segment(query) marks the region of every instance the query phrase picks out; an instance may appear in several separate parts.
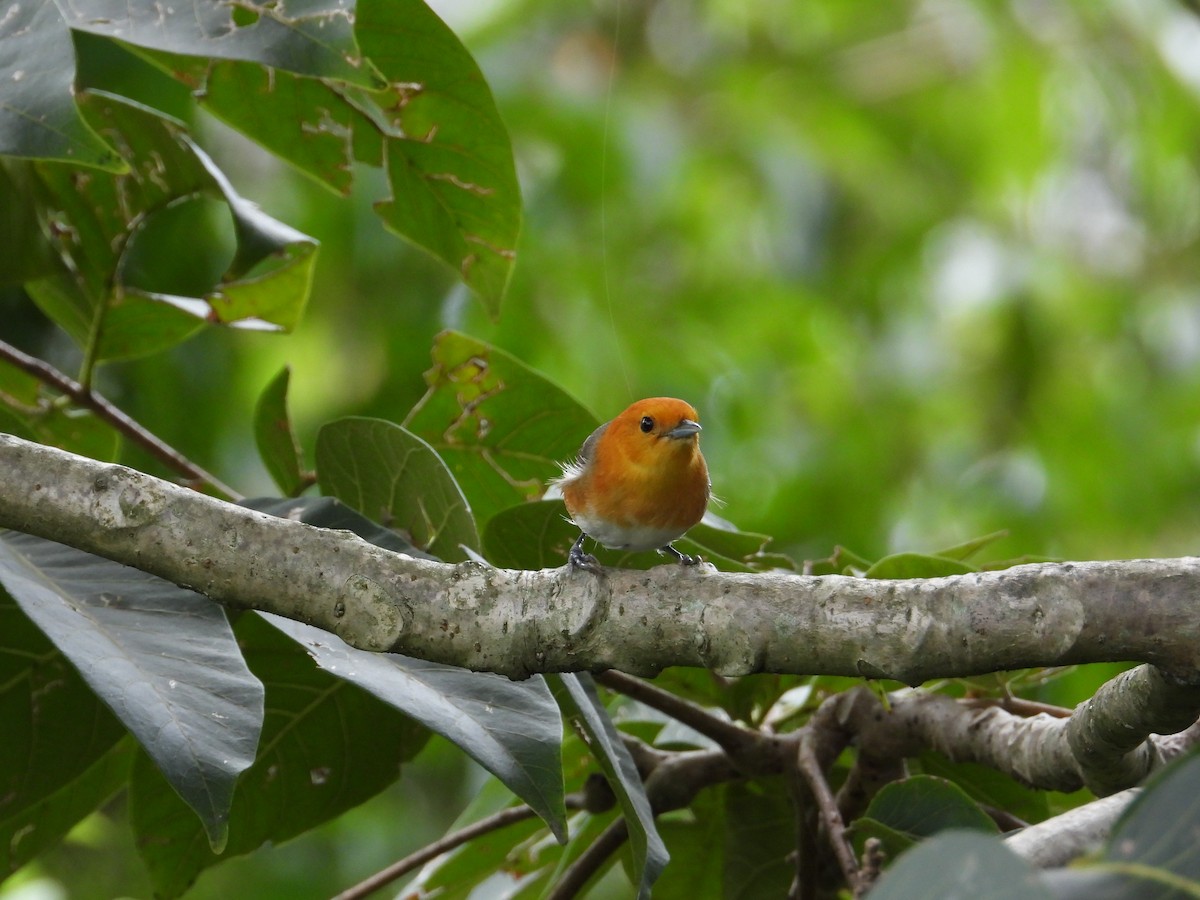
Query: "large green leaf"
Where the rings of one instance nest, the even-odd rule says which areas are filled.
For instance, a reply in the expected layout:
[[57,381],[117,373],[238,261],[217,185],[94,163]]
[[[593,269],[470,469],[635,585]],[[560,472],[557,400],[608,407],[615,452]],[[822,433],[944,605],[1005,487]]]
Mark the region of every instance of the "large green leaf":
[[935,897],[950,900],[1049,900],[1054,896],[1041,883],[1035,870],[1005,847],[1002,841],[994,836],[971,831],[950,831],[925,841],[902,855],[880,880],[870,894],[871,900],[928,900]]
[[467,551],[479,551],[479,539],[467,501],[443,461],[427,443],[400,426],[384,420],[354,417],[330,422],[319,431],[316,446],[318,477],[322,490],[376,521],[401,531],[409,542],[442,560],[457,561],[467,559]]
[[238,781],[229,820],[229,838],[223,855],[214,854],[197,822],[149,764],[139,757],[131,781],[131,817],[140,852],[160,897],[175,897],[184,891],[202,871],[228,857],[248,853],[268,842],[282,842],[335,817],[378,793],[398,777],[402,763],[412,759],[428,739],[428,731],[367,692],[318,668],[302,647],[254,614],[240,617],[235,629],[249,665],[266,687],[266,715],[257,759]]
[[70,33],[63,20],[57,4],[52,2],[6,3],[0,15],[0,128],[0,155],[69,161],[73,164],[117,171],[124,168],[120,157],[100,139],[79,113],[74,100],[74,53]]
[[316,527],[347,530],[372,543],[389,550],[428,559],[436,559],[410,544],[397,533],[367,518],[334,497],[305,497],[293,498],[252,498],[242,501],[241,505],[279,517],[307,523]]
[[263,714],[262,686],[248,670],[221,608],[204,597],[132,568],[46,540],[10,531],[0,533],[0,581],[29,617],[48,636],[137,739],[182,798],[193,808],[214,846],[223,845],[234,782],[253,760]]
[[[702,791],[690,805],[685,815],[665,816],[658,822],[658,829],[671,856],[671,865],[667,866],[654,886],[654,900],[723,900],[730,895],[726,890],[724,873],[731,859],[729,844],[722,847],[727,835],[724,801],[726,793],[725,786],[719,785]],[[788,836],[791,824],[790,820],[783,836]],[[758,896],[779,896],[762,893]],[[782,889],[786,895],[787,884]]]
[[[62,652],[41,632],[4,589],[0,588],[0,721],[6,723],[0,745],[0,880],[62,837],[128,777],[128,753],[114,750],[126,730],[68,661]],[[0,577],[0,584],[5,584],[10,576]]]
[[521,203],[510,141],[483,74],[457,37],[421,0],[362,0],[357,4],[355,31],[361,49],[390,84],[383,94],[372,97],[373,115],[392,135],[385,142],[385,158],[392,198],[376,206],[387,225],[449,264],[495,313],[514,264],[521,221]]
[[26,286],[41,308],[82,346],[90,363],[144,354],[176,344],[210,322],[279,330],[294,327],[307,299],[316,242],[267,216],[237,194],[207,156],[187,136],[180,124],[108,95],[86,94],[79,99],[82,108],[99,133],[119,148],[130,169],[129,174],[87,173],[63,165],[37,164],[42,228],[59,262],[59,273]]
[[562,725],[558,709],[542,678],[535,677],[518,683],[491,673],[475,673],[464,669],[391,654],[370,653],[352,648],[330,633],[277,616],[264,615],[270,623],[304,647],[321,668],[364,689],[457,745],[494,775],[541,816],[561,840],[566,839],[561,760]]
[[435,448],[462,488],[481,527],[500,510],[541,496],[548,480],[559,474],[559,462],[572,458],[598,422],[582,406],[554,384],[504,351],[462,334],[448,331],[439,335],[433,349],[434,366],[424,375],[430,389],[402,424]]
[[785,896],[794,876],[795,866],[788,859],[788,853],[795,850],[795,811],[781,777],[756,783],[728,785],[724,793],[724,840],[723,897],[739,900],[753,900],[758,897]]
[[586,673],[566,673],[545,676],[559,704],[577,723],[587,736],[593,757],[604,773],[617,798],[626,822],[632,854],[633,880],[638,888],[638,897],[644,900],[650,896],[652,886],[668,862],[669,856],[657,829],[653,812],[642,781],[635,764],[597,693],[591,676]]
[[1200,856],[1196,851],[1196,837],[1200,824],[1200,756],[1193,753],[1155,775],[1117,823],[1101,856],[1077,867],[1047,872],[1046,881],[1057,897],[1067,900],[1104,900],[1131,897],[1148,900],[1183,900],[1200,896]]

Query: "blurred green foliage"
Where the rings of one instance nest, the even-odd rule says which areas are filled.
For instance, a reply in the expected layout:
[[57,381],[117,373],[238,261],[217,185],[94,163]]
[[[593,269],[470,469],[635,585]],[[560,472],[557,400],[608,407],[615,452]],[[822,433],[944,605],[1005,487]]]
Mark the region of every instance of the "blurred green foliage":
[[[170,443],[248,495],[272,490],[254,446],[254,400],[284,364],[292,366],[289,406],[310,465],[318,427],[333,418],[360,414],[402,421],[424,392],[434,335],[449,326],[490,342],[547,375],[604,420],[641,395],[681,395],[701,409],[706,455],[723,516],[799,558],[822,558],[840,543],[874,560],[896,550],[930,549],[1007,528],[982,561],[1032,553],[1080,559],[1189,554],[1200,529],[1200,72],[1200,21],[1184,4],[945,0],[892,3],[597,0],[571,4],[526,0],[434,3],[480,63],[513,139],[526,211],[516,270],[496,319],[446,269],[385,231],[370,202],[385,192],[379,172],[360,166],[348,200],[301,176],[193,106],[179,84],[113,45],[85,34],[78,43],[94,47],[80,81],[117,90],[186,120],[240,194],[321,243],[307,315],[290,336],[208,329],[171,352],[101,369],[99,388]],[[326,894],[440,833],[469,797],[462,756],[437,739],[392,792],[281,850],[228,864],[203,877],[194,897]],[[130,838],[102,814],[44,866],[72,884],[72,897],[105,897],[136,882],[109,847]],[[0,292],[5,338],[72,371],[79,359],[17,289]],[[1038,696],[1071,706],[1112,672],[1095,667],[1047,684]],[[408,803],[403,847],[392,845],[396,795]],[[151,472],[163,469],[128,446],[123,460]]]
[[[873,558],[891,550],[947,544],[996,529],[1010,529],[995,558],[1030,552],[1083,559],[1188,553],[1200,522],[1200,305],[1196,304],[1200,199],[1198,78],[1187,54],[1200,46],[1196,19],[1178,4],[906,3],[631,4],[443,4],[440,8],[480,61],[514,140],[527,211],[517,268],[499,319],[493,320],[446,271],[386,233],[368,206],[377,173],[361,169],[359,188],[348,202],[328,193],[203,116],[198,125],[204,144],[246,197],[323,243],[307,318],[290,338],[208,333],[170,355],[106,371],[107,387],[138,416],[248,492],[268,487],[252,448],[252,400],[284,361],[293,365],[292,405],[305,448],[328,417],[354,413],[401,420],[421,394],[433,335],[447,324],[494,343],[561,383],[603,420],[640,395],[681,394],[702,410],[705,447],[724,515],[744,528],[776,535],[779,549],[814,558],[843,543]],[[148,83],[141,92],[170,106],[171,90]],[[34,315],[10,297],[7,316]]]

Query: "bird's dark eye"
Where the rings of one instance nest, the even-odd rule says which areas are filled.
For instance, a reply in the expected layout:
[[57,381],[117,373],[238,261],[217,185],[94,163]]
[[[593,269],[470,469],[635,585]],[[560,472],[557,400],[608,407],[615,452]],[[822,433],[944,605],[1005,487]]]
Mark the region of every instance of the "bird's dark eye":
[[654,427],[654,421],[652,417],[648,416],[644,416],[640,422],[640,428],[642,432],[647,433],[651,432]]

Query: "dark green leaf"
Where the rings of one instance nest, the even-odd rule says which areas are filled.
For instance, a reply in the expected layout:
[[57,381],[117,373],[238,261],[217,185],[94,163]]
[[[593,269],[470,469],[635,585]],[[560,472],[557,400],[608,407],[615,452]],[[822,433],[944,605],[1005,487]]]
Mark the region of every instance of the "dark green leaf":
[[447,465],[469,501],[477,523],[482,527],[500,510],[541,497],[549,480],[560,473],[559,462],[573,458],[598,421],[570,396],[506,352],[457,332],[442,332],[433,347],[434,366],[424,375],[430,389],[402,424],[434,447]]
[[654,887],[654,900],[723,900],[727,895],[724,889],[724,874],[727,858],[720,848],[729,832],[725,818],[725,786],[716,786],[701,792],[686,810],[666,814],[659,819],[658,828],[671,857],[671,865],[667,866]]
[[[1196,836],[1200,826],[1200,755],[1193,753],[1157,774],[1128,808],[1115,827],[1104,855],[1107,860],[1161,870],[1200,887],[1200,855],[1196,851]],[[1155,894],[1150,884],[1144,884],[1142,897],[1181,896],[1165,891]]]
[[0,82],[4,87],[0,102],[0,155],[68,161],[76,165],[118,171],[124,168],[120,157],[100,139],[79,113],[74,100],[74,52],[69,31],[62,19],[58,4],[50,2],[8,3],[0,17],[0,44],[5,50],[0,56]]
[[795,849],[795,812],[782,778],[769,778],[745,784],[732,783],[725,788],[725,808],[723,896],[732,900],[754,900],[761,897],[786,897],[796,868],[786,857]]
[[241,505],[273,515],[307,523],[316,527],[351,531],[363,539],[386,549],[430,560],[435,558],[414,547],[395,532],[368,519],[333,497],[300,497],[287,499],[269,498],[255,498],[242,501]]
[[928,840],[904,853],[884,875],[870,894],[871,900],[1003,900],[1052,900],[1053,895],[1041,884],[1034,869],[1006,848],[998,837],[974,832],[951,831]]
[[214,847],[223,846],[234,781],[253,760],[263,716],[262,686],[247,669],[221,608],[202,596],[131,568],[49,541],[10,531],[0,533],[0,580],[29,617],[51,639],[147,751],[175,789],[198,814]]
[[[125,732],[119,721],[89,687],[59,649],[40,631],[4,589],[0,588],[0,721],[6,722],[0,753],[0,880],[58,840],[117,788],[128,776],[129,750],[114,750]],[[0,584],[7,584],[8,574],[0,575]]]
[[[49,251],[48,244],[39,226],[33,189],[35,178],[31,164],[13,159],[0,159],[0,233],[6,245],[6,252],[0,255],[0,286],[16,284],[53,274],[54,261]],[[2,101],[0,101],[0,131],[2,131],[4,114]],[[0,79],[3,78],[3,64],[0,64]]]
[[489,519],[483,533],[482,540],[485,557],[497,567],[532,570],[560,567],[565,564],[570,547],[579,534],[579,530],[567,520],[565,507],[560,499],[527,503],[505,509]]
[[467,559],[466,549],[479,551],[480,543],[468,503],[445,464],[428,444],[400,426],[382,419],[346,418],[325,425],[317,435],[316,450],[318,477],[323,492],[338,498],[365,515],[402,532],[408,541],[446,562]]
[[625,817],[633,856],[634,883],[638,885],[638,898],[648,898],[653,884],[669,860],[668,854],[656,827],[654,815],[636,766],[598,695],[590,675],[586,673],[564,673],[545,677],[561,708],[574,719],[587,735],[593,756],[612,787]]
[[872,565],[865,573],[865,577],[883,579],[929,578],[970,573],[978,570],[974,567],[955,559],[909,552],[902,552],[885,557]]
[[978,803],[1000,809],[1029,823],[1038,823],[1049,816],[1049,807],[1046,793],[1026,787],[1007,775],[989,767],[975,763],[955,763],[936,753],[927,753],[920,756],[921,768],[924,774],[937,776],[953,782],[960,787],[974,800]]
[[70,27],[98,34],[151,50],[216,59],[239,59],[311,76],[325,77],[369,86],[375,82],[362,64],[354,43],[352,25],[353,17],[342,2],[310,2],[302,4],[254,4],[251,17],[241,18],[237,12],[244,7],[200,0],[184,0],[165,5],[149,0],[90,0],[85,4],[65,5]]
[[261,393],[255,409],[255,436],[259,452],[267,469],[282,493],[288,496],[296,496],[308,485],[303,472],[303,457],[293,430],[287,407],[287,393],[291,369],[285,366]]
[[915,840],[949,829],[966,828],[996,834],[998,830],[994,822],[960,787],[944,779],[927,775],[917,775],[885,786],[872,800],[865,815],[908,835]]
[[510,140],[482,72],[455,34],[420,0],[358,0],[354,30],[362,50],[390,84],[384,93],[373,97],[375,115],[393,135],[385,141],[386,170],[393,197],[376,205],[387,226],[446,262],[482,298],[490,312],[496,314],[514,263],[522,210]]
[[166,786],[154,768],[139,756],[131,782],[131,820],[138,839],[138,847],[159,896],[178,897],[204,869],[232,856],[246,854],[267,842],[279,843],[338,816],[381,791],[398,777],[402,763],[412,759],[429,738],[427,730],[366,692],[319,669],[299,645],[255,615],[243,615],[235,629],[249,665],[266,687],[266,716],[257,760],[238,780],[229,821],[229,838],[223,856],[214,855],[195,819]]
[[534,809],[562,841],[566,838],[561,759],[562,726],[558,709],[541,676],[517,683],[504,677],[391,654],[370,653],[352,648],[330,633],[287,619],[264,613],[270,623],[304,647],[322,669],[359,686],[457,745]]

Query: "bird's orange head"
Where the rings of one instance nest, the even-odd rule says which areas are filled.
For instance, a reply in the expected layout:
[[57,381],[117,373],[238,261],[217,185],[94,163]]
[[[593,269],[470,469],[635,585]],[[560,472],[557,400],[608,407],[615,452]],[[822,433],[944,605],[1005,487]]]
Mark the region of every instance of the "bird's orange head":
[[679,399],[658,397],[637,401],[595,432],[584,445],[577,463],[568,466],[559,482],[569,513],[581,528],[606,546],[639,549],[663,547],[702,519],[710,497],[707,466],[699,447],[699,415],[691,405]]

